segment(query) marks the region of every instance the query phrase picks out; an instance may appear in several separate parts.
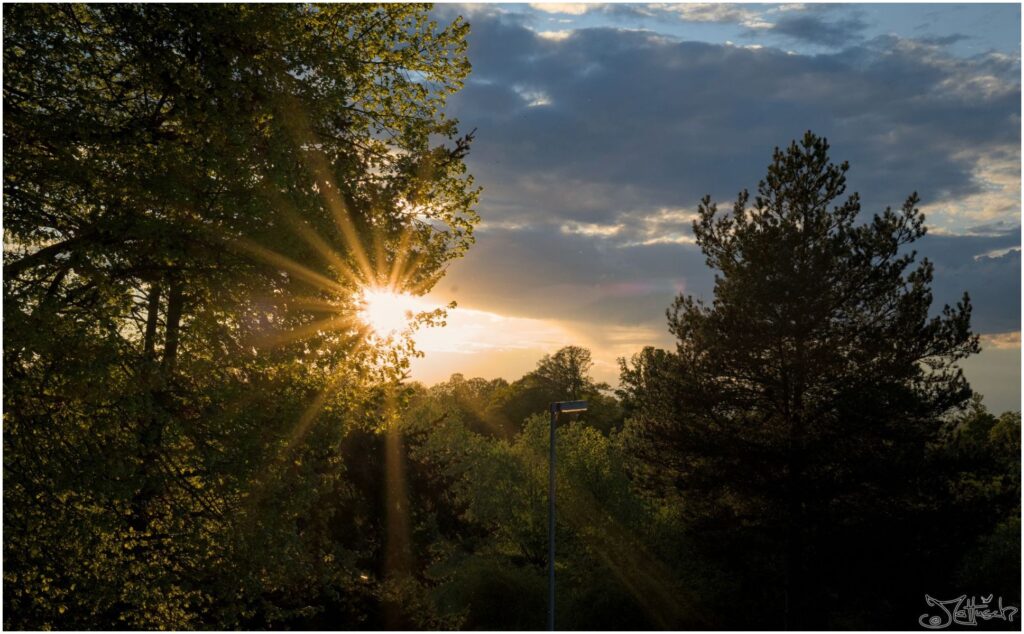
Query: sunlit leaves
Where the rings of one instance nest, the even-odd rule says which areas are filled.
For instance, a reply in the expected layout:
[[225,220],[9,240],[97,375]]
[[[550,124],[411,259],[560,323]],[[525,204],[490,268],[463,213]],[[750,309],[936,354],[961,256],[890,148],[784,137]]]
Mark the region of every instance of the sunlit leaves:
[[424,293],[471,241],[476,192],[461,163],[467,145],[440,109],[466,76],[465,24],[433,25],[423,5],[214,5],[36,5],[4,11],[5,317],[5,565],[8,627],[167,628],[262,626],[309,614],[308,597],[295,592],[365,595],[350,568],[354,553],[328,540],[325,527],[343,466],[332,450],[350,429],[382,426],[391,384],[405,372],[414,349],[408,337],[380,346],[366,344],[367,329],[355,319],[355,297],[363,285],[385,283]]

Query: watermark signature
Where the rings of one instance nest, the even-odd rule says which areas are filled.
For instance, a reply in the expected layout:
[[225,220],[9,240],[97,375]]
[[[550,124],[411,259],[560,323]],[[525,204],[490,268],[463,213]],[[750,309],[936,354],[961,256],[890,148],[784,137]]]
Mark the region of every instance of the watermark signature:
[[969,626],[977,626],[979,620],[988,621],[993,619],[1006,621],[1012,623],[1014,617],[1018,612],[1018,608],[1013,606],[1003,606],[1003,599],[999,596],[997,606],[992,605],[994,595],[978,597],[973,596],[969,597],[965,594],[954,599],[942,601],[925,594],[925,599],[928,606],[939,608],[940,614],[925,613],[920,616],[919,623],[922,627],[933,630],[946,628],[952,625]]

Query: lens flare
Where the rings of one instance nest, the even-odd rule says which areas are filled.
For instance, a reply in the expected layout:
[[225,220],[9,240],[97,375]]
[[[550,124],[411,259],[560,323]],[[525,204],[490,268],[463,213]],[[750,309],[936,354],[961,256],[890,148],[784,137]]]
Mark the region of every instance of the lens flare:
[[358,314],[360,320],[372,327],[375,333],[382,338],[405,331],[416,314],[430,309],[424,300],[406,293],[400,293],[387,289],[367,289],[362,292],[360,300],[360,308]]

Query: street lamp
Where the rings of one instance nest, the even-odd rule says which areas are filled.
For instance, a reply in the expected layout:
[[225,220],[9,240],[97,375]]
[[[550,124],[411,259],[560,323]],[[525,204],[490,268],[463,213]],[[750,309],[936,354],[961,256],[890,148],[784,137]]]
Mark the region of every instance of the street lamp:
[[556,463],[555,440],[555,432],[557,420],[559,413],[568,413],[583,412],[587,410],[587,401],[566,401],[564,402],[554,402],[550,406],[549,500],[549,598],[548,631],[554,631],[555,603],[555,467]]

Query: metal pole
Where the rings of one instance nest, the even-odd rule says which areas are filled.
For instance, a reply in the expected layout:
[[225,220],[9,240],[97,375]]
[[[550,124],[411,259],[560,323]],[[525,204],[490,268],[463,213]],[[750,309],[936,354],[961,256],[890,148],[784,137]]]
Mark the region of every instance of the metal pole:
[[554,631],[555,605],[555,463],[556,459],[555,446],[555,432],[558,413],[558,404],[552,404],[550,408],[549,472],[549,559],[548,563],[549,571],[549,598],[548,631]]

